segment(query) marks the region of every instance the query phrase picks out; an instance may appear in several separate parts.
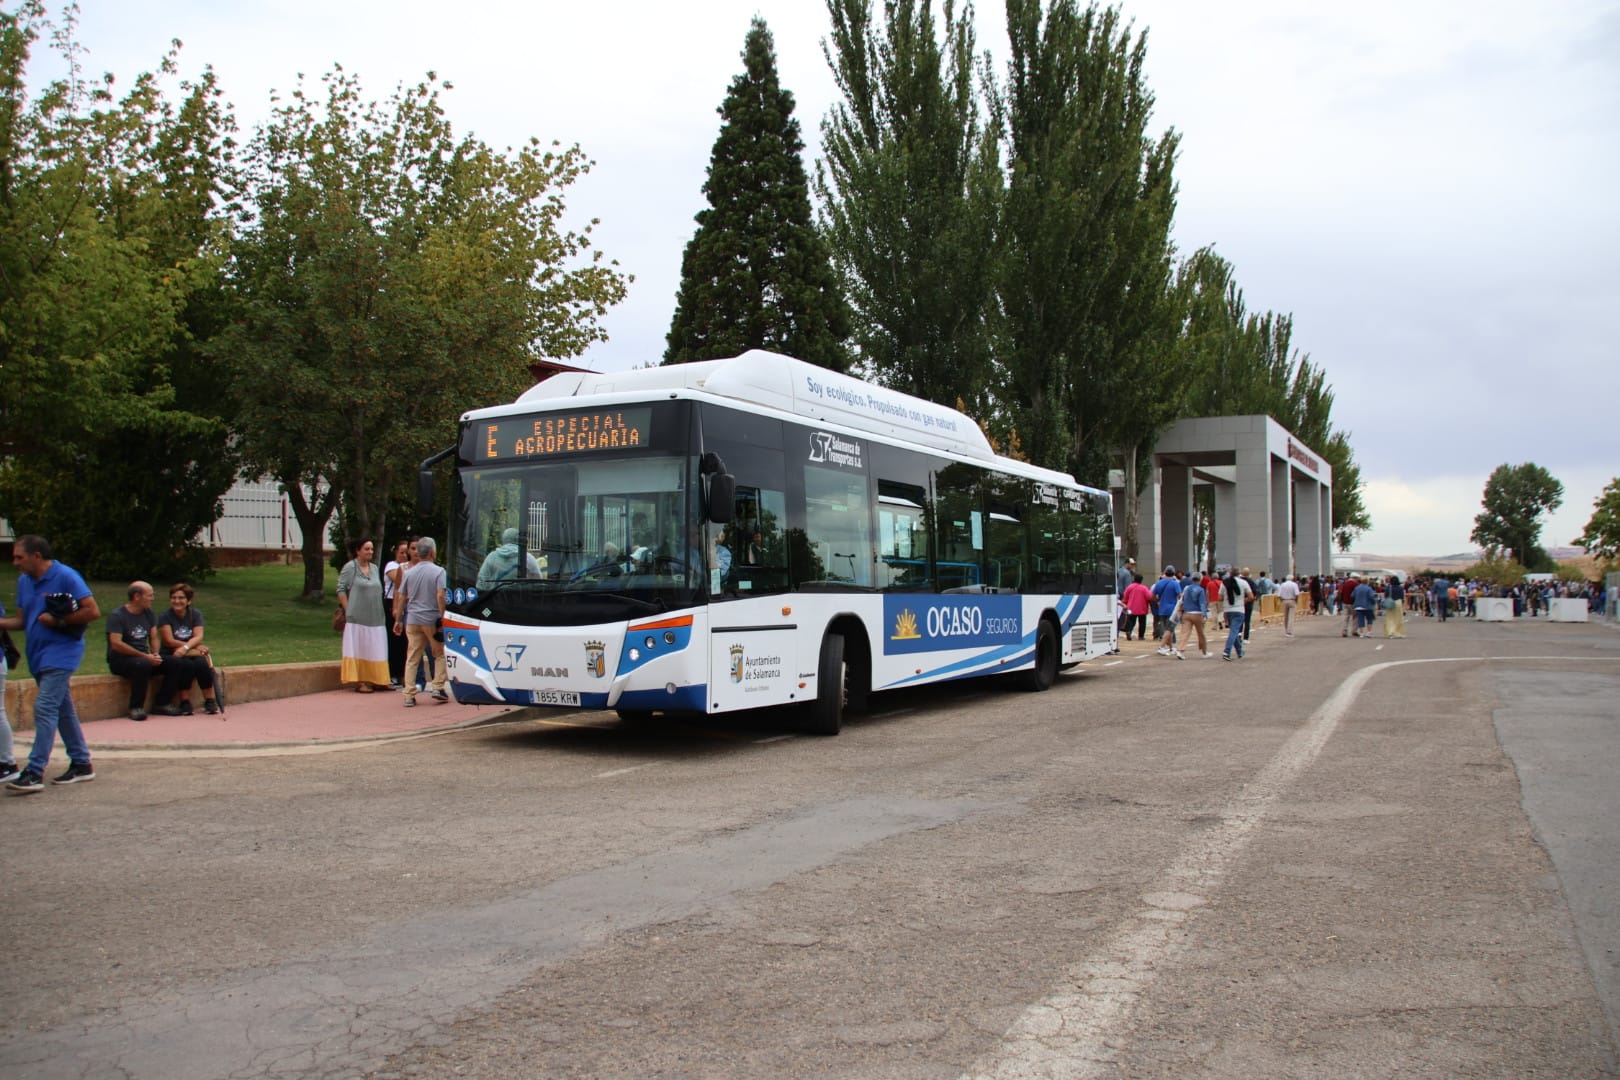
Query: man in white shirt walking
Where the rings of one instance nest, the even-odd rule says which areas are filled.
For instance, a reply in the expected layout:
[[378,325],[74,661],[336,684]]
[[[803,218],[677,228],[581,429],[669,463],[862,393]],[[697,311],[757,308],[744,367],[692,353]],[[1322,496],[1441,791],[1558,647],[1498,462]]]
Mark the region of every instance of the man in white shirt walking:
[[1296,603],[1300,594],[1300,589],[1293,575],[1287,575],[1282,583],[1278,585],[1276,591],[1281,601],[1284,619],[1284,637],[1293,637],[1293,620]]

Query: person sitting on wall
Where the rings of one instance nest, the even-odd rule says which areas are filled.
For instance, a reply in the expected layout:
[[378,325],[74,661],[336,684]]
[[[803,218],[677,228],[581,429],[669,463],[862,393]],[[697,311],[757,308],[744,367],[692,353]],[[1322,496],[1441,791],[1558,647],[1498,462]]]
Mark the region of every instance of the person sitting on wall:
[[156,621],[152,611],[154,589],[150,584],[138,580],[131,583],[128,589],[128,600],[108,615],[106,625],[108,640],[107,661],[110,672],[130,682],[129,717],[133,722],[147,719],[146,703],[150,680],[161,671],[164,662],[157,650]]
[[164,659],[163,679],[155,712],[168,716],[189,715],[193,712],[188,692],[194,683],[203,690],[205,712],[212,715],[220,711],[215,699],[209,647],[204,643],[205,621],[201,612],[193,606],[195,591],[188,583],[181,582],[171,586],[170,607],[158,616],[157,629],[160,636],[160,653]]

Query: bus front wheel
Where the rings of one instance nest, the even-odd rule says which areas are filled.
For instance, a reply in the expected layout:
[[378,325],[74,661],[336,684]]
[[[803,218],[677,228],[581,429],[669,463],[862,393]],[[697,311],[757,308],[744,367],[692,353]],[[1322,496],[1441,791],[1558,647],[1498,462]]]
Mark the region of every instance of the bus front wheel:
[[841,634],[827,634],[822,642],[818,667],[817,696],[810,706],[809,734],[834,735],[839,734],[846,705],[848,670],[845,660],[845,640]]
[[1056,678],[1059,661],[1059,644],[1056,632],[1050,622],[1043,619],[1039,624],[1036,636],[1034,665],[1031,670],[1023,673],[1023,688],[1033,692],[1041,692],[1051,688]]

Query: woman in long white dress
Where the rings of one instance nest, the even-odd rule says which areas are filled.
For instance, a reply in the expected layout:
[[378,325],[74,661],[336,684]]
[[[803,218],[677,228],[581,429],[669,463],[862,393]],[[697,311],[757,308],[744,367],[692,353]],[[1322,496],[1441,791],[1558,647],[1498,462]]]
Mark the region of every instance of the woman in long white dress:
[[374,561],[375,545],[370,539],[362,538],[353,547],[353,558],[341,569],[338,586],[338,601],[346,613],[342,642],[341,682],[354,685],[357,692],[368,693],[389,685],[387,630],[388,619],[384,602],[384,583],[381,569]]

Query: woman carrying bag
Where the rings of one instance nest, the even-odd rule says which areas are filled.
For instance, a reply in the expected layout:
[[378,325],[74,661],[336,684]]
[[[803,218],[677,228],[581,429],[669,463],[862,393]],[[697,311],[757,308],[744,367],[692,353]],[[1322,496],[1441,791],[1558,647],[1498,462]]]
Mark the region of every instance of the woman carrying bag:
[[363,538],[351,545],[352,559],[341,569],[337,592],[343,620],[340,679],[345,684],[354,684],[357,693],[370,693],[389,684],[388,651],[383,574],[374,560],[375,547],[370,539]]

